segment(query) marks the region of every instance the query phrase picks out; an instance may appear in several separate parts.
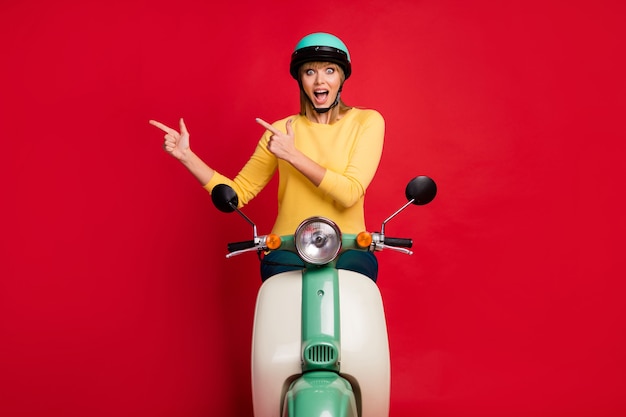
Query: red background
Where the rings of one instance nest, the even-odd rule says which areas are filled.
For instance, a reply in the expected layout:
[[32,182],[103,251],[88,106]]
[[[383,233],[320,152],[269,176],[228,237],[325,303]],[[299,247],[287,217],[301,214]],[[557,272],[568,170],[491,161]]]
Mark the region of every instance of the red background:
[[[195,151],[223,173],[233,176],[249,156],[262,132],[254,117],[274,120],[298,111],[297,85],[288,74],[289,55],[298,38],[315,30],[332,31],[344,39],[353,56],[354,74],[344,87],[347,104],[377,108],[387,120],[386,143],[380,169],[368,192],[367,219],[371,230],[402,204],[405,181],[421,173],[436,178],[440,194],[430,206],[412,208],[387,226],[387,234],[413,236],[415,256],[381,253],[380,286],[387,308],[392,358],[392,416],[626,416],[626,359],[623,174],[625,89],[622,2],[476,1],[243,2],[159,1],[56,2],[4,0],[0,3],[1,87],[0,96],[2,215],[0,254],[0,416],[167,416],[250,415],[249,358],[253,305],[259,282],[255,257],[224,260],[226,241],[247,239],[251,232],[242,220],[218,212],[195,180],[161,149],[162,134],[146,122],[152,118],[174,125],[184,115]],[[276,187],[274,182],[245,209],[264,233],[272,224]]]

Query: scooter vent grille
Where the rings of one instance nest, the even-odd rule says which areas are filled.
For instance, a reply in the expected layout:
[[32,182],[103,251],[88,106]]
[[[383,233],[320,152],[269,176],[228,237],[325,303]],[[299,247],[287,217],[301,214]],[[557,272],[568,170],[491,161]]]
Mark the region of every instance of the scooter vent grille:
[[312,364],[316,364],[320,365],[334,363],[337,357],[337,353],[333,345],[319,344],[317,345],[313,345],[308,347],[305,353],[305,356],[308,362]]

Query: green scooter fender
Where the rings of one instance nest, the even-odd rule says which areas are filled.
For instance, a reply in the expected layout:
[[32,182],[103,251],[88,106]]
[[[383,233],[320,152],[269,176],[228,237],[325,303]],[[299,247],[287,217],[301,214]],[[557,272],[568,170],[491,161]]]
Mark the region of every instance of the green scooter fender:
[[349,382],[334,372],[322,371],[312,371],[304,374],[292,383],[286,395],[283,410],[283,417],[317,417],[321,416],[336,417],[354,417],[358,416],[355,396]]

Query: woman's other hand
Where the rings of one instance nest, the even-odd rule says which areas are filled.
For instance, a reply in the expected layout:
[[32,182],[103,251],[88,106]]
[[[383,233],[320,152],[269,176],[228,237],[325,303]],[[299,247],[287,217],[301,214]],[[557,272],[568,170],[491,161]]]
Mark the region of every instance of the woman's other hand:
[[180,128],[180,132],[177,131],[155,120],[150,120],[149,123],[165,132],[163,147],[165,151],[175,158],[179,160],[183,159],[190,147],[189,142],[189,135],[183,119],[181,117],[179,124]]

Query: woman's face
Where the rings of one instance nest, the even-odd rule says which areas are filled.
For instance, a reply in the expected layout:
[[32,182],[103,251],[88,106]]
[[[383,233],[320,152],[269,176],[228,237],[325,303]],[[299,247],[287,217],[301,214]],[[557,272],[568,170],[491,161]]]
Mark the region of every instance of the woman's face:
[[303,90],[316,108],[326,108],[332,105],[336,98],[343,79],[342,72],[336,64],[330,63],[311,62],[313,63],[304,63],[300,69],[300,74]]

